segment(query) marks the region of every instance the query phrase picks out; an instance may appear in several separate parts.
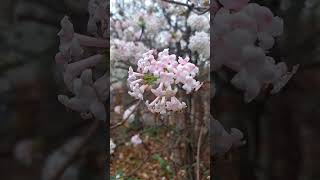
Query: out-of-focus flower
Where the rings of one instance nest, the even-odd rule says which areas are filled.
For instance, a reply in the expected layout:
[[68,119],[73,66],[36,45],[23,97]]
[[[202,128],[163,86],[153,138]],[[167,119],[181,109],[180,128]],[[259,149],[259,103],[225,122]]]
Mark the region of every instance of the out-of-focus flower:
[[133,122],[135,118],[134,109],[136,109],[138,104],[133,104],[133,105],[129,107],[129,108],[124,111],[123,115],[123,119],[127,119],[127,122],[131,123],[132,122]]
[[187,22],[189,26],[190,26],[192,30],[199,31],[207,31],[210,27],[209,23],[209,19],[206,16],[194,14],[191,14],[188,18]]
[[121,112],[122,106],[119,105],[114,107],[114,112],[118,114],[122,113]]
[[[45,162],[44,167],[42,173],[42,180],[47,180],[52,178],[52,177],[57,171],[65,162],[70,155],[71,154],[75,151],[76,147],[79,145],[80,137],[75,137],[62,146],[62,147],[55,151],[51,154],[49,156]],[[73,164],[67,168],[64,172],[60,179],[63,180],[76,180],[78,179],[79,169],[77,165]]]
[[106,120],[106,113],[104,105],[102,101],[101,100],[102,95],[97,93],[96,88],[98,84],[92,80],[92,71],[89,69],[85,69],[82,73],[80,78],[76,78],[73,82],[73,92],[75,95],[74,97],[70,98],[64,95],[59,95],[58,97],[59,101],[67,107],[75,111],[76,111],[80,112],[83,118],[90,118],[92,117],[87,114],[92,114],[96,119],[101,120]]
[[22,140],[17,143],[14,150],[14,157],[18,160],[23,164],[27,166],[29,166],[31,165],[33,160],[34,146],[35,145],[33,140]]
[[137,134],[131,137],[131,143],[135,146],[136,146],[142,143],[142,141],[139,134]]
[[107,9],[108,5],[106,0],[89,0],[88,5],[89,18],[87,28],[88,32],[94,35],[98,36],[99,28],[96,24],[100,24],[101,27],[100,27],[102,34],[102,35],[105,39],[107,36],[107,29],[110,27],[107,27],[107,20],[108,16],[107,13]]
[[[100,120],[106,120],[106,112],[104,104],[109,93],[109,87],[108,83],[109,79],[106,73],[102,73],[103,75],[94,79],[92,73],[92,68],[96,66],[106,58],[102,52],[107,48],[107,41],[106,37],[107,33],[107,0],[90,0],[88,6],[89,18],[88,27],[88,31],[96,37],[93,37],[75,33],[74,30],[73,25],[67,16],[61,20],[61,30],[58,34],[60,38],[60,42],[59,51],[56,56],[56,62],[63,65],[63,78],[68,90],[74,94],[74,97],[69,97],[65,95],[59,95],[58,100],[67,107],[80,113],[81,117],[85,119],[93,118]],[[93,47],[97,49],[97,54],[88,57],[84,57],[84,51],[82,47]]]
[[114,140],[110,139],[110,154],[113,154],[116,147],[116,144],[112,141]]
[[130,42],[117,39],[113,39],[111,42],[110,55],[110,60],[113,61],[120,61],[134,63],[134,64],[137,63],[138,59],[142,57],[142,54],[148,50],[143,43],[139,42]]
[[243,140],[242,140],[244,136],[243,137],[243,133],[239,130],[235,128],[231,128],[231,132],[229,133],[227,132],[220,122],[212,118],[211,119],[213,128],[212,133],[213,131],[213,141],[216,143],[213,143],[213,151],[214,155],[226,153],[227,152],[233,147],[235,148],[243,145],[247,142]]
[[209,33],[201,32],[196,32],[195,35],[191,36],[189,42],[190,40],[189,46],[188,46],[191,50],[193,52],[198,52],[203,58],[208,59],[210,56],[210,38],[208,34]]

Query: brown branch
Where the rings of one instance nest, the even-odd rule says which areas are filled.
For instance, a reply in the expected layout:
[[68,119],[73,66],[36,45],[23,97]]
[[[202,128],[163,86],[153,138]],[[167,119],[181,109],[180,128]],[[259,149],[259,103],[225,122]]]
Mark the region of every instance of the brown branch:
[[201,126],[198,140],[197,147],[197,155],[196,166],[197,176],[197,180],[200,180],[200,156],[201,144],[203,132],[203,126],[202,128]]
[[81,151],[92,137],[97,130],[99,126],[100,122],[98,120],[94,120],[93,124],[92,124],[87,133],[81,140],[74,150],[73,152],[60,167],[53,176],[50,176],[52,177],[48,179],[50,180],[58,180],[63,174],[68,167],[74,162]]
[[185,6],[189,8],[193,7],[192,6],[188,4],[184,3],[171,0],[162,0],[162,1],[173,4]]
[[120,122],[110,127],[110,129],[114,129],[118,127],[123,125],[129,118],[137,109],[139,105],[141,102],[141,100],[139,100],[139,101],[135,107],[131,112],[132,113],[128,114],[128,116]]

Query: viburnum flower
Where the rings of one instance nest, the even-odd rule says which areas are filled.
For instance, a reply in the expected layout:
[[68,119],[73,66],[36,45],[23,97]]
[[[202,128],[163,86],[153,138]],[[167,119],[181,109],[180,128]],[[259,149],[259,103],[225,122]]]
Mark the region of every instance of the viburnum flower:
[[208,34],[209,33],[201,32],[196,32],[195,35],[191,36],[189,42],[190,42],[188,47],[189,47],[192,52],[198,52],[202,57],[206,59],[210,57],[210,38]]
[[18,142],[15,147],[14,152],[14,157],[18,160],[23,164],[27,166],[30,166],[32,164],[33,158],[34,149],[35,143],[33,140],[29,139],[25,140],[23,140]]
[[207,31],[210,27],[209,23],[209,19],[206,16],[194,14],[192,14],[188,17],[187,22],[187,23],[191,28],[192,30],[201,31]]
[[122,106],[120,105],[118,105],[114,107],[114,112],[118,114],[121,114]]
[[285,63],[280,63],[276,64],[272,57],[266,56],[261,48],[255,47],[247,47],[244,49],[244,53],[247,54],[246,60],[248,61],[245,67],[244,67],[235,75],[231,81],[233,85],[240,89],[245,91],[245,101],[249,102],[258,95],[262,87],[266,84],[272,84],[273,86],[271,93],[274,94],[280,91],[282,88],[289,80],[292,76],[297,70],[298,66],[294,67],[291,73],[288,72],[287,67]]
[[180,57],[177,58],[174,54],[169,55],[169,51],[167,48],[158,54],[158,58],[156,60],[153,54],[155,51],[151,50],[143,54],[143,58],[140,59],[137,64],[137,72],[134,72],[132,67],[129,67],[128,76],[127,80],[131,91],[128,92],[129,94],[137,99],[144,100],[145,96],[144,95],[146,91],[150,91],[155,97],[153,101],[146,100],[146,104],[148,108],[151,112],[156,113],[164,114],[168,111],[178,111],[186,107],[186,102],[181,102],[176,98],[176,94],[178,90],[178,85],[182,86],[181,88],[185,90],[187,94],[191,93],[193,91],[197,91],[203,84],[193,78],[199,73],[199,68],[194,64],[189,62],[189,57],[184,58]]
[[[108,96],[109,88],[107,72],[100,72],[92,68],[103,62],[105,58],[105,53],[107,46],[107,21],[107,0],[90,0],[88,4],[89,19],[88,26],[88,32],[94,36],[91,36],[75,33],[74,29],[69,17],[65,16],[61,21],[61,29],[58,35],[60,39],[59,51],[56,55],[55,59],[57,64],[63,67],[63,79],[66,86],[74,95],[72,98],[65,95],[58,95],[58,100],[67,107],[80,113],[81,117],[85,119],[93,118],[101,120],[106,120],[106,111],[104,105]],[[94,48],[97,51],[94,53],[85,53],[84,50],[88,47]],[[102,74],[97,77],[96,74]]]
[[225,129],[220,122],[211,117],[212,125],[213,129],[213,139],[215,143],[213,143],[213,153],[214,155],[221,154],[228,152],[232,147],[238,147],[243,145],[247,143],[246,142],[243,138],[244,137],[243,133],[239,130],[235,128],[231,128],[230,133],[225,130]]
[[142,54],[148,50],[143,43],[139,42],[129,42],[117,39],[113,39],[112,41],[111,39],[110,57],[111,61],[122,61],[126,62],[137,63],[137,61],[141,56]]

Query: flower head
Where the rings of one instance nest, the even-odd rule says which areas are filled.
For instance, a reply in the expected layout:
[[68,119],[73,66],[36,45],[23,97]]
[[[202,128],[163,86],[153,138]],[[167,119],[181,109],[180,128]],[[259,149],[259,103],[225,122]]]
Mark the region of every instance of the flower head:
[[132,67],[129,67],[128,76],[128,84],[130,88],[129,94],[137,99],[144,100],[144,92],[149,89],[155,97],[152,101],[146,100],[146,104],[148,108],[151,112],[156,113],[164,114],[168,111],[178,111],[186,107],[185,103],[180,101],[175,97],[178,90],[177,85],[181,84],[183,89],[187,92],[187,94],[197,90],[201,87],[202,83],[193,78],[200,72],[197,66],[190,62],[188,57],[184,58],[180,57],[177,58],[175,54],[169,54],[169,50],[167,48],[158,54],[158,58],[156,60],[153,54],[154,53],[153,49],[143,54],[143,56],[137,63],[138,67],[136,72],[133,71]]

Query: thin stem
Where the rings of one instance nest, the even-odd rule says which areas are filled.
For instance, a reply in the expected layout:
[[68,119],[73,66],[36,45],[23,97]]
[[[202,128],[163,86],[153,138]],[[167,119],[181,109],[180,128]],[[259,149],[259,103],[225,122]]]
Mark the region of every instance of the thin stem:
[[198,140],[197,147],[197,158],[196,163],[197,161],[196,166],[197,176],[197,180],[201,180],[200,177],[200,156],[201,144],[203,132],[203,128],[201,126]]
[[129,113],[127,117],[120,122],[110,127],[110,129],[114,129],[118,127],[123,125],[129,118],[137,109],[139,105],[141,102],[141,100],[139,100],[139,101],[133,110]]

